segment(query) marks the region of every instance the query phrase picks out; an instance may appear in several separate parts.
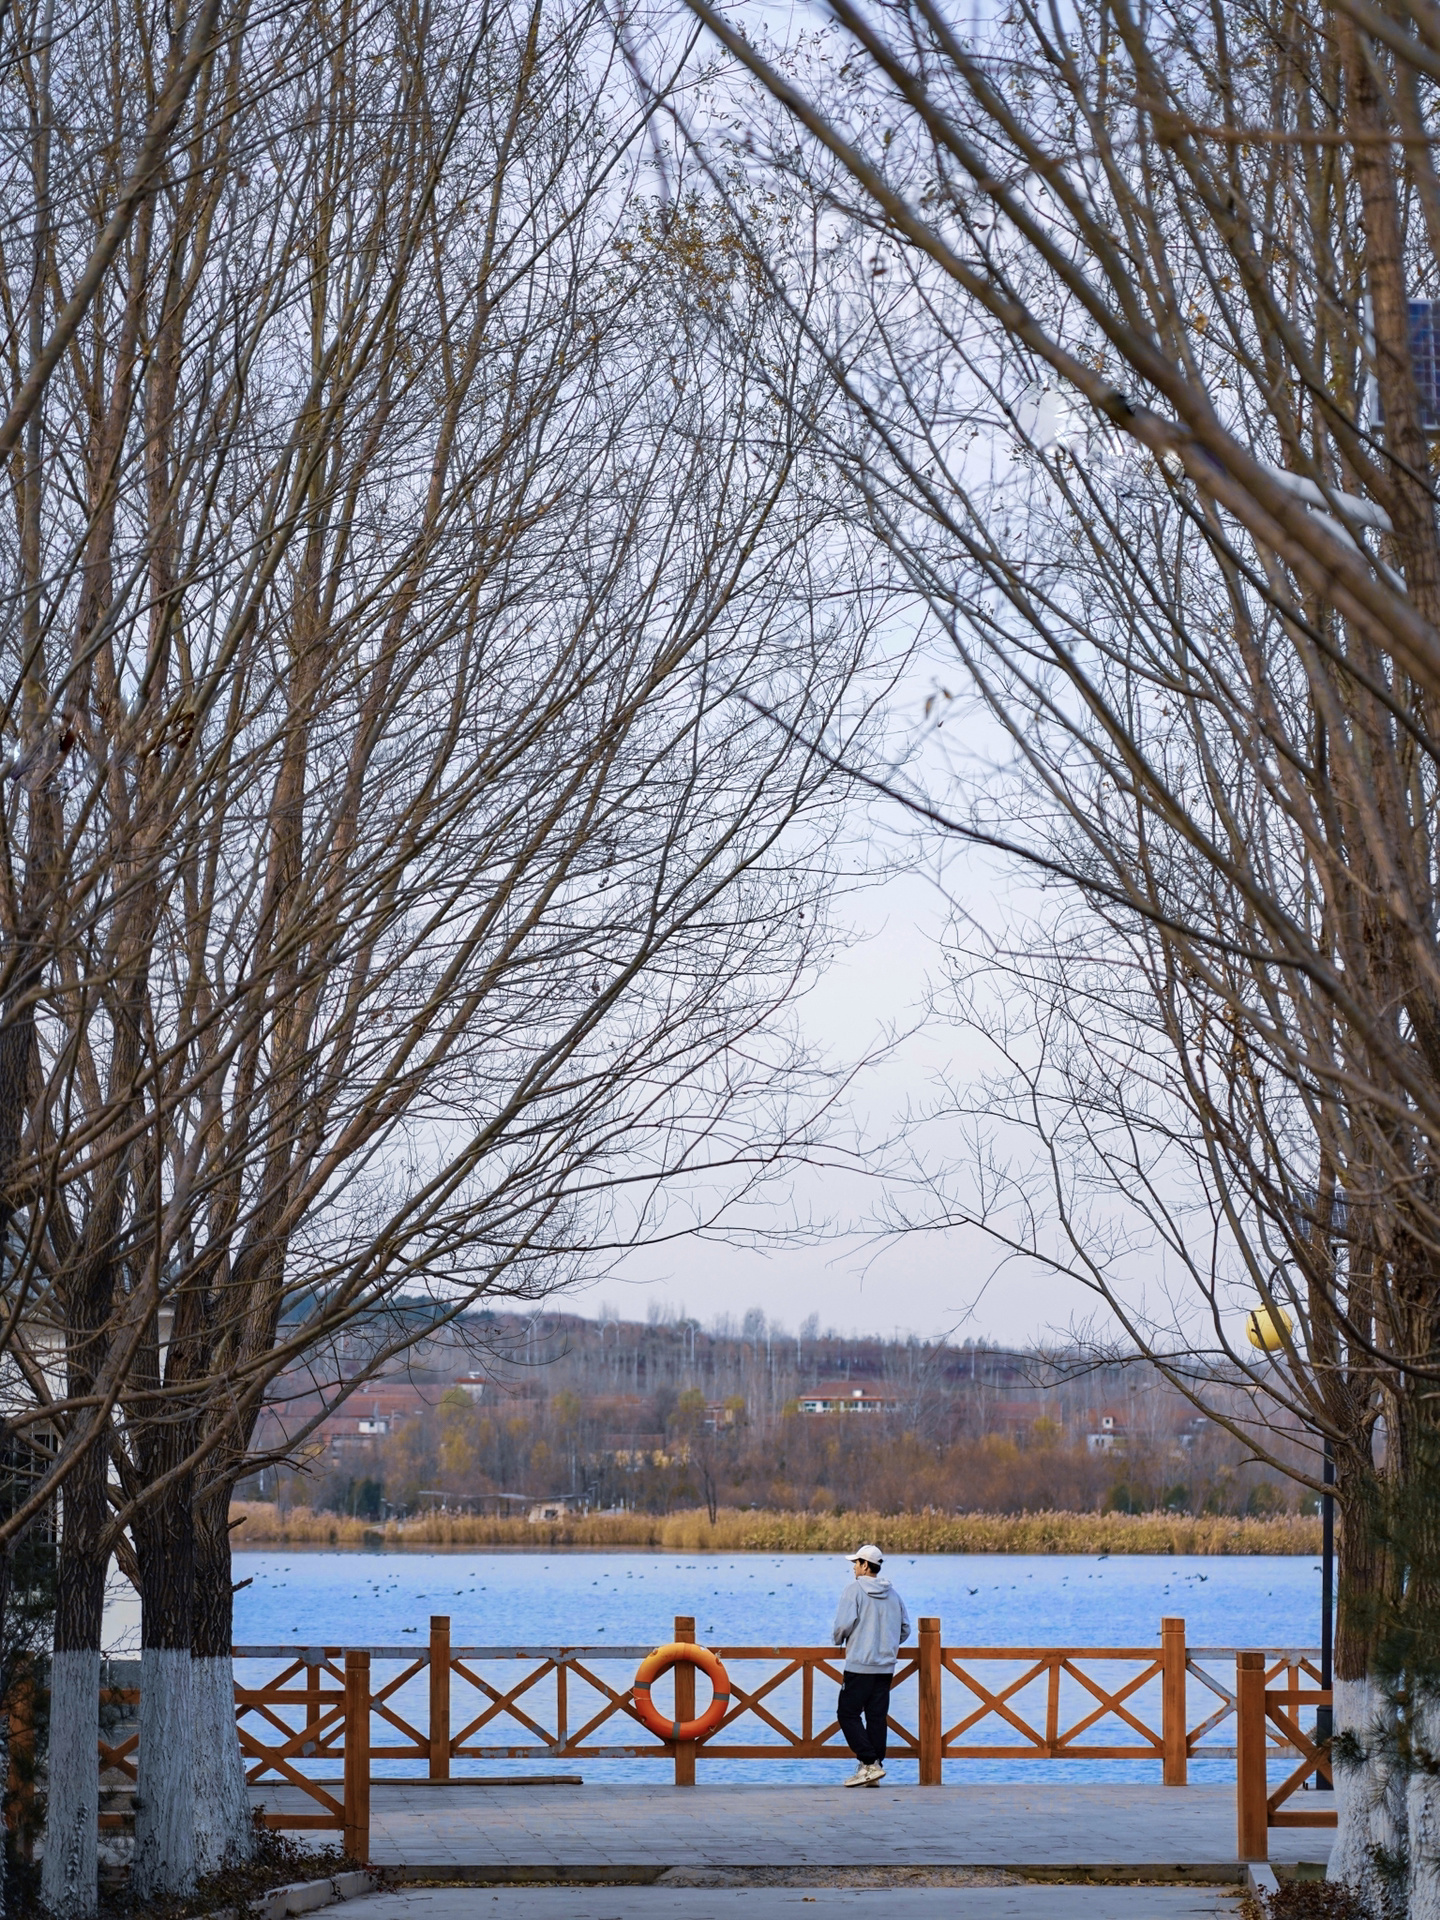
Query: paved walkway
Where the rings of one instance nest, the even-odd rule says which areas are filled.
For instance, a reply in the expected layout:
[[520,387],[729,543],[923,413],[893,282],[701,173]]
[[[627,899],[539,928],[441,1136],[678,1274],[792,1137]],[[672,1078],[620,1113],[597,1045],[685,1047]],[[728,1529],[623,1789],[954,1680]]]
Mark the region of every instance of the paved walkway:
[[1216,1889],[1065,1887],[1030,1886],[1015,1888],[939,1888],[891,1889],[882,1894],[837,1888],[761,1888],[710,1890],[650,1887],[596,1888],[445,1888],[403,1889],[361,1898],[340,1909],[345,1920],[852,1920],[852,1916],[882,1914],[885,1920],[1215,1920],[1236,1914],[1235,1901]]
[[[443,1869],[598,1868],[853,1865],[1181,1868],[1209,1867],[1237,1861],[1234,1787],[1200,1786],[1181,1789],[1132,1785],[963,1785],[850,1791],[837,1787],[712,1784],[689,1789],[639,1784],[534,1789],[451,1786],[432,1791],[372,1785],[371,1860],[437,1875]],[[1325,1861],[1331,1834],[1322,1830],[1278,1829],[1271,1834],[1272,1861]],[[273,1811],[303,1804],[296,1789],[271,1787],[252,1790]]]

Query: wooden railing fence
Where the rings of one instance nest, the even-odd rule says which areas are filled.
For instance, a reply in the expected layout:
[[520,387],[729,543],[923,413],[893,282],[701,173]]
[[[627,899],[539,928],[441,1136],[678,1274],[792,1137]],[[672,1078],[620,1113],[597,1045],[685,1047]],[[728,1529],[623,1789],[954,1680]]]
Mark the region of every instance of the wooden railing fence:
[[[285,1803],[263,1815],[269,1826],[343,1831],[346,1850],[363,1858],[368,1851],[371,1767],[374,1762],[413,1762],[430,1781],[448,1781],[455,1761],[608,1759],[646,1756],[669,1761],[677,1786],[694,1785],[698,1760],[849,1759],[833,1712],[844,1656],[833,1647],[717,1646],[733,1685],[730,1710],[699,1745],[662,1742],[642,1725],[631,1706],[630,1677],[650,1647],[572,1646],[503,1648],[453,1645],[447,1616],[433,1616],[428,1646],[366,1648],[236,1647],[239,1662],[279,1662],[272,1677],[237,1680],[235,1705],[251,1785],[284,1790]],[[1287,1799],[1323,1766],[1299,1714],[1329,1699],[1310,1685],[1319,1673],[1306,1651],[1187,1647],[1183,1618],[1164,1619],[1158,1647],[1090,1648],[944,1647],[938,1618],[925,1617],[897,1665],[891,1722],[891,1755],[916,1759],[922,1787],[941,1784],[945,1760],[1153,1760],[1167,1786],[1184,1786],[1194,1758],[1234,1758],[1238,1765],[1241,1857],[1264,1858],[1267,1825],[1330,1825],[1334,1813],[1285,1811]],[[677,1717],[694,1714],[695,1670],[675,1672]],[[1267,1788],[1267,1766],[1299,1756],[1300,1765],[1272,1795]],[[1204,1718],[1187,1719],[1191,1681],[1210,1695]],[[315,1777],[309,1766],[339,1760],[342,1777]],[[694,1618],[674,1621],[674,1640],[694,1640]],[[1233,1715],[1238,1726],[1234,1746],[1213,1737]],[[133,1771],[129,1745],[105,1756]],[[601,1669],[616,1662],[624,1671],[612,1680]]]
[[[1297,1655],[1268,1665],[1264,1652],[1243,1651],[1236,1654],[1237,1779],[1238,1854],[1242,1860],[1266,1861],[1270,1828],[1332,1828],[1337,1824],[1333,1803],[1333,1779],[1327,1749],[1316,1745],[1305,1723],[1314,1721],[1316,1708],[1333,1706],[1333,1690],[1320,1687],[1321,1673],[1310,1659]],[[1327,1805],[1317,1803],[1303,1809],[1288,1805],[1293,1796],[1312,1780],[1332,1791]],[[1300,1762],[1272,1791],[1269,1782],[1269,1760],[1279,1752]],[[1271,1685],[1283,1676],[1283,1685]],[[1281,1745],[1271,1744],[1277,1734]]]

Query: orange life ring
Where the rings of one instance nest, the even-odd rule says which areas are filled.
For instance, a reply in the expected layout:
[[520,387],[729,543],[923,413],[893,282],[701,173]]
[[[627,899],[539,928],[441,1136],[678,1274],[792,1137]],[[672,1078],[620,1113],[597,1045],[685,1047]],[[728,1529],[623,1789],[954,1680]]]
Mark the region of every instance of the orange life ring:
[[[719,1658],[706,1647],[690,1643],[671,1643],[660,1647],[640,1663],[633,1685],[633,1702],[636,1713],[646,1727],[667,1741],[692,1742],[701,1740],[717,1727],[728,1709],[730,1698],[728,1674]],[[684,1662],[698,1667],[710,1678],[714,1692],[706,1711],[695,1719],[683,1722],[666,1719],[651,1702],[650,1689],[653,1683],[677,1664]]]

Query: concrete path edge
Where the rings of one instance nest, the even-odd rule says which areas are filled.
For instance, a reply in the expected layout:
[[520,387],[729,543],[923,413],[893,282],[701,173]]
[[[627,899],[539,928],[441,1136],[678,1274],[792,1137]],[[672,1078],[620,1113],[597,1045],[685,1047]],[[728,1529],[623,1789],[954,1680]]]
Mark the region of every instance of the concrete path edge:
[[[287,1916],[304,1914],[379,1891],[381,1886],[381,1876],[372,1869],[359,1869],[320,1879],[273,1888],[249,1903],[248,1912],[259,1915],[259,1920],[287,1920]],[[238,1910],[230,1907],[209,1916],[209,1920],[238,1920]]]
[[[380,1885],[387,1890],[427,1884],[488,1884],[497,1886],[618,1885],[648,1886],[657,1884],[673,1868],[662,1864],[584,1864],[444,1863],[431,1866],[410,1863],[373,1867]],[[984,1871],[1014,1874],[1031,1884],[1122,1884],[1136,1880],[1156,1884],[1211,1886],[1250,1886],[1247,1867],[1240,1862],[1205,1863],[1134,1863],[1014,1864],[982,1863]],[[971,1869],[977,1862],[924,1862],[930,1870]],[[853,1870],[854,1862],[830,1868],[805,1862],[806,1871],[846,1873]],[[734,1863],[730,1870],[743,1872],[756,1870],[756,1861]],[[266,1920],[283,1920],[284,1912],[302,1912],[302,1908],[277,1909]],[[795,1862],[771,1863],[793,1868]]]

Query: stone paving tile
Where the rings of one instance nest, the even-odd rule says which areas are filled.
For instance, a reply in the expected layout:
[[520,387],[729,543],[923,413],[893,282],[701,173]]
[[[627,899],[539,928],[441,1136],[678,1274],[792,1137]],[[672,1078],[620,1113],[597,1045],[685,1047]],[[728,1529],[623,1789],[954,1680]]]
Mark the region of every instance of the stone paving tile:
[[861,1913],[882,1920],[1213,1920],[1236,1915],[1236,1902],[1217,1889],[1161,1888],[1033,1887],[905,1888],[884,1891],[829,1887],[708,1889],[644,1887],[584,1888],[442,1888],[400,1889],[355,1900],[341,1909],[345,1920],[846,1920]]
[[[372,1859],[381,1864],[623,1865],[770,1866],[797,1864],[1024,1865],[1218,1863],[1236,1859],[1234,1789],[1224,1786],[1171,1789],[1149,1786],[965,1785],[848,1791],[837,1786],[709,1785],[687,1790],[636,1784],[570,1789],[446,1788],[432,1793],[372,1785]],[[1273,1861],[1322,1861],[1329,1856],[1329,1832],[1278,1828],[1269,1838]],[[254,1792],[275,1812],[303,1802],[297,1789],[272,1787]]]

